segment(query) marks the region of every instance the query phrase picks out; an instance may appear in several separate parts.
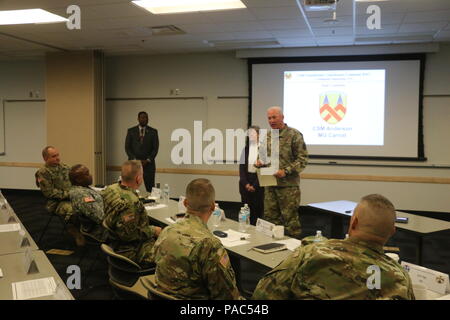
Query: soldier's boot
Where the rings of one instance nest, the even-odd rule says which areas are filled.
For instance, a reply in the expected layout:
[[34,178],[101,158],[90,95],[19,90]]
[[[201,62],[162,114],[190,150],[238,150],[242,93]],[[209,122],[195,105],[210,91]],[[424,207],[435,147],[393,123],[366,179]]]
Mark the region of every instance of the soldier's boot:
[[86,242],[84,235],[80,233],[79,229],[75,226],[71,224],[70,223],[67,227],[67,230],[69,234],[73,237],[76,243],[76,245],[80,247],[85,246]]

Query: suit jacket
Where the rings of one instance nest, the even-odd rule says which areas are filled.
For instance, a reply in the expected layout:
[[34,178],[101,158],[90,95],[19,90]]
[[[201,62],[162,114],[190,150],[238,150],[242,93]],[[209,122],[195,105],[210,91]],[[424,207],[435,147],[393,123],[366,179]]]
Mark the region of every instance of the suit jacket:
[[241,155],[241,159],[239,167],[240,179],[240,190],[242,194],[242,191],[246,192],[245,185],[249,184],[255,187],[259,187],[259,182],[256,173],[252,173],[248,171],[248,163],[249,149],[249,145],[247,144]]
[[150,160],[154,164],[154,160],[157,155],[159,147],[159,141],[158,134],[157,130],[149,126],[145,126],[145,133],[143,143],[140,142],[140,137],[139,126],[134,126],[136,127],[129,128],[127,134],[125,144],[125,149],[128,156],[128,160]]

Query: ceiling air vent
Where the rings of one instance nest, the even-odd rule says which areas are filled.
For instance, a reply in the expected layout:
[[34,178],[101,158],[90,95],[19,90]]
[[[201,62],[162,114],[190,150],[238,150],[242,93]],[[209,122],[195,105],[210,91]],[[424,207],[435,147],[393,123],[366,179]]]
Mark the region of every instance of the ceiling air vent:
[[151,31],[153,36],[159,36],[176,35],[185,34],[186,32],[179,28],[173,25],[167,25],[163,26],[157,26],[149,27],[149,28]]
[[232,47],[237,47],[241,48],[246,47],[250,47],[273,46],[279,46],[280,44],[276,39],[272,38],[269,38],[265,39],[253,39],[231,40],[204,40],[204,43],[214,47],[219,47],[223,48]]

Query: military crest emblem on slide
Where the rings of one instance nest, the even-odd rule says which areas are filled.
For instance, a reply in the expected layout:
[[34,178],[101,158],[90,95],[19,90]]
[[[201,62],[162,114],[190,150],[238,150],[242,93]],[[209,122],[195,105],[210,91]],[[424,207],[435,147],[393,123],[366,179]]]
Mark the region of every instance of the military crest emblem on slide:
[[347,95],[342,92],[327,92],[320,95],[320,103],[319,101],[320,114],[323,120],[330,124],[336,124],[342,120],[345,116],[347,109]]

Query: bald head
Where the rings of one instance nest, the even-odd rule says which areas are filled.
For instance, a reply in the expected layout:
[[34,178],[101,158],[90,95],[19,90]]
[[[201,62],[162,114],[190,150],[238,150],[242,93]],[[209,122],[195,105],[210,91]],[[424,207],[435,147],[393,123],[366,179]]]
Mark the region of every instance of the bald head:
[[189,211],[193,211],[199,213],[206,213],[210,211],[214,207],[215,197],[215,191],[213,186],[208,179],[195,179],[189,183],[186,189],[186,201],[185,205]]
[[46,165],[52,166],[56,166],[60,164],[60,157],[59,152],[55,147],[51,146],[46,146],[42,151],[42,155]]
[[133,160],[129,160],[129,161],[124,162],[121,168],[121,179],[123,184],[131,187],[138,188],[142,182],[143,178],[142,179],[143,171],[142,166],[140,161]]
[[395,233],[395,225],[396,213],[393,204],[388,199],[381,195],[377,194],[372,194],[363,197],[355,209],[355,210],[350,223],[349,232],[350,236],[355,232],[361,237],[366,237],[370,240],[378,240],[378,242],[386,243],[389,238]]
[[269,124],[270,125],[272,129],[281,129],[285,126],[284,121],[284,117],[282,109],[278,106],[273,106],[267,109],[267,116]]

